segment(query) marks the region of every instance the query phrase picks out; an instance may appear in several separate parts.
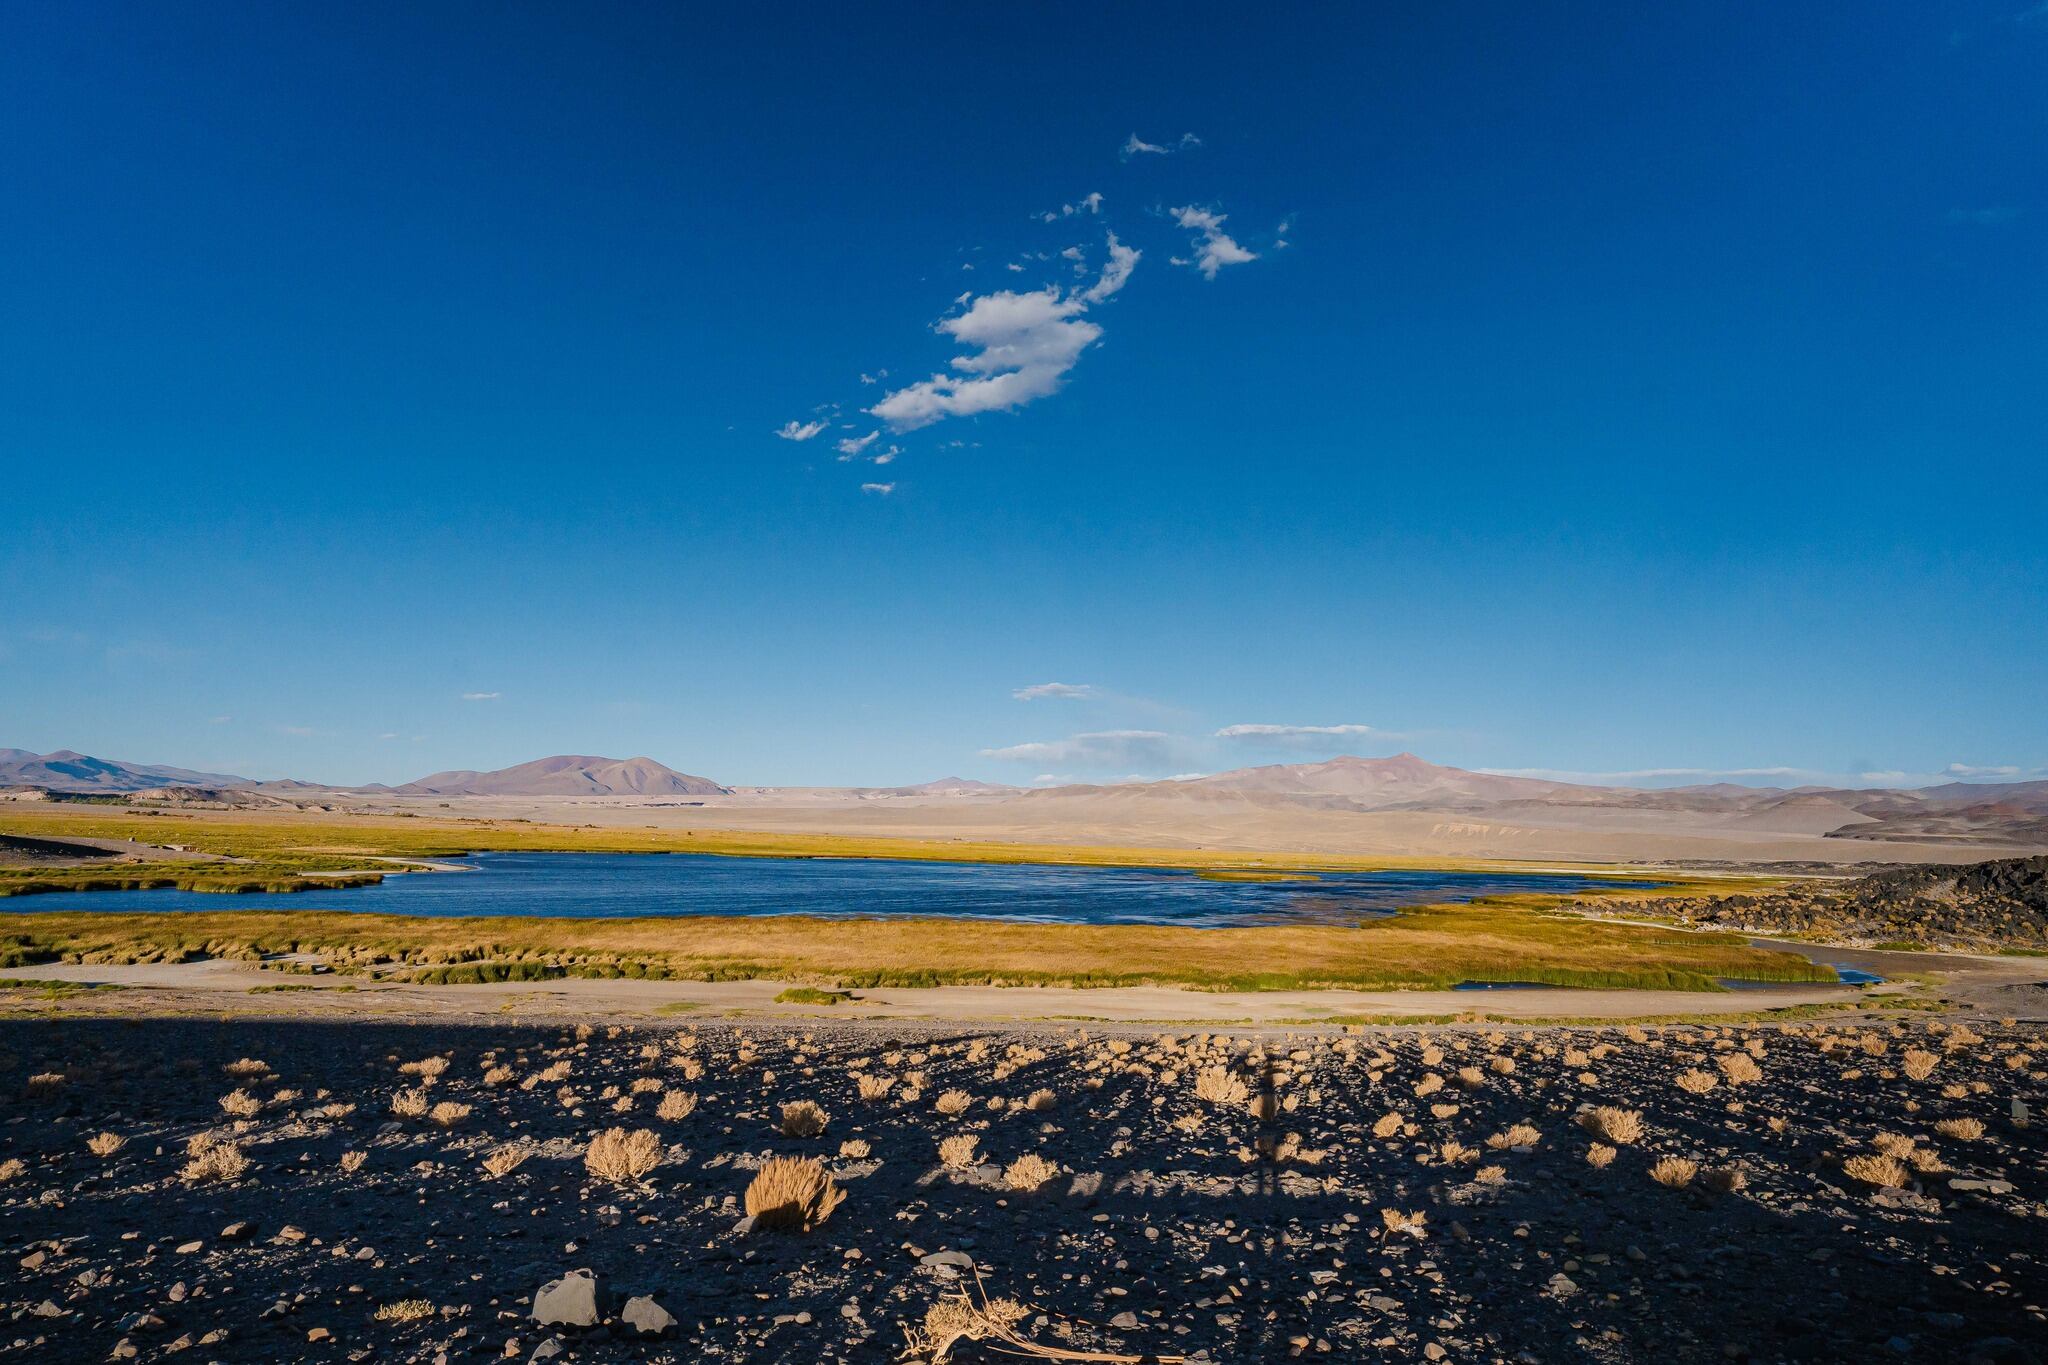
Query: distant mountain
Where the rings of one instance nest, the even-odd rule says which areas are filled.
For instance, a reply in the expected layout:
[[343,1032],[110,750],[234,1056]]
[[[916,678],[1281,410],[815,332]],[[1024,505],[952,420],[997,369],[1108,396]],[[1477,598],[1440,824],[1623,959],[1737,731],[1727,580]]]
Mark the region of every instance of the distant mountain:
[[171,766],[140,764],[101,759],[66,749],[39,755],[24,749],[0,749],[0,786],[31,786],[69,792],[128,792],[173,785],[201,786],[218,788],[252,785],[251,779],[232,775],[194,771]]
[[1017,787],[957,777],[948,777],[908,786],[880,789],[894,795],[910,795],[991,794],[1018,791]]
[[549,796],[668,795],[725,795],[728,789],[709,779],[679,772],[644,756],[623,760],[594,756],[558,755],[490,772],[462,770],[435,773],[394,789],[398,794],[437,795]]
[[1249,793],[1345,797],[1366,809],[1451,803],[1459,804],[1552,799],[1594,790],[1573,784],[1548,780],[1485,774],[1430,763],[1409,752],[1386,758],[1361,758],[1347,755],[1316,763],[1271,765],[1227,771],[1170,785]]

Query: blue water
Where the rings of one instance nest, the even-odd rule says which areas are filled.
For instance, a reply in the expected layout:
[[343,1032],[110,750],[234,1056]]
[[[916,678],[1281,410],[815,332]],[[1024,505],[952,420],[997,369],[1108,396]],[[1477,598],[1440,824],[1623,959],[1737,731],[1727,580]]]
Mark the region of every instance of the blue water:
[[1182,869],[1088,868],[858,859],[754,858],[680,854],[504,853],[463,858],[463,872],[393,874],[376,886],[282,894],[224,895],[163,890],[68,893],[0,899],[0,907],[17,910],[328,910],[425,916],[612,917],[713,915],[954,916],[1049,922],[1213,927],[1292,923],[1349,923],[1416,904],[1465,901],[1502,893],[1568,892],[1630,884],[1578,875],[1403,871],[1316,874],[1316,879],[1282,883],[1211,880]]

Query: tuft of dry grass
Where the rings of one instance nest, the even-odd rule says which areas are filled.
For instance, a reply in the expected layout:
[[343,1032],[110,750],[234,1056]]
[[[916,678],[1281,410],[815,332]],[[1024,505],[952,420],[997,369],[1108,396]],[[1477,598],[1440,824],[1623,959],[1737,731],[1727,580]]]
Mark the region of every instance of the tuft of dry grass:
[[409,1299],[381,1305],[374,1311],[373,1318],[381,1322],[415,1322],[435,1316],[439,1310],[430,1301],[422,1299]]
[[1584,1128],[1614,1145],[1631,1145],[1639,1141],[1646,1131],[1641,1112],[1612,1106],[1599,1106],[1586,1111],[1578,1119]]
[[429,1106],[424,1089],[410,1088],[399,1090],[393,1094],[390,1106],[392,1113],[402,1118],[411,1118],[422,1117],[428,1112]]
[[1916,1082],[1926,1080],[1934,1071],[1940,1060],[1937,1054],[1923,1049],[1913,1048],[1906,1051],[1903,1055],[1900,1068],[1908,1078]]
[[1610,1165],[1617,1155],[1617,1149],[1609,1145],[1596,1143],[1588,1147],[1585,1160],[1596,1169],[1603,1169]]
[[1762,1081],[1764,1074],[1750,1053],[1738,1051],[1722,1054],[1716,1061],[1729,1085],[1753,1084]]
[[1704,1175],[1704,1184],[1715,1193],[1724,1194],[1731,1194],[1739,1192],[1747,1187],[1748,1179],[1746,1171],[1739,1165],[1709,1169]]
[[886,1075],[859,1074],[854,1077],[860,1100],[873,1102],[886,1099],[894,1089],[896,1082],[894,1078]]
[[622,1128],[610,1128],[593,1135],[585,1154],[585,1169],[593,1176],[615,1184],[625,1185],[638,1183],[663,1160],[664,1148],[657,1133],[644,1129],[628,1131]]
[[817,1158],[774,1157],[764,1163],[745,1191],[744,1204],[757,1229],[807,1232],[826,1221],[834,1209],[844,1200],[844,1194]]
[[697,1093],[675,1090],[668,1090],[663,1092],[655,1112],[658,1119],[667,1122],[675,1122],[687,1118],[697,1108],[698,1098]]
[[86,1140],[86,1146],[91,1153],[102,1158],[110,1158],[121,1150],[126,1144],[126,1138],[110,1131],[104,1131],[93,1135]]
[[1904,1186],[1909,1178],[1906,1166],[1897,1158],[1887,1155],[1860,1154],[1847,1158],[1843,1164],[1843,1171],[1852,1178],[1870,1185],[1885,1188],[1899,1188]]
[[1405,1122],[1402,1115],[1397,1112],[1389,1112],[1376,1121],[1371,1130],[1375,1137],[1383,1139],[1391,1138],[1401,1131]]
[[180,1172],[180,1178],[189,1183],[234,1180],[245,1174],[250,1164],[240,1147],[232,1142],[223,1141],[209,1133],[197,1135],[187,1147],[190,1158]]
[[1720,1080],[1713,1073],[1697,1068],[1693,1068],[1680,1072],[1675,1078],[1675,1083],[1681,1089],[1692,1094],[1704,1094],[1716,1088]]
[[1194,1092],[1197,1098],[1219,1105],[1242,1105],[1248,1098],[1250,1092],[1241,1078],[1226,1066],[1213,1066],[1205,1068],[1196,1074]]
[[950,1089],[941,1093],[934,1103],[935,1110],[944,1116],[956,1117],[966,1112],[974,1103],[973,1097],[969,1092],[958,1089]]
[[779,1130],[785,1137],[800,1138],[811,1138],[823,1134],[829,1122],[829,1115],[813,1101],[799,1100],[783,1104],[780,1111]]
[[1055,1092],[1045,1088],[1039,1088],[1030,1093],[1025,1102],[1025,1108],[1031,1112],[1042,1113],[1048,1112],[1056,1107],[1057,1099]]
[[1487,1146],[1496,1150],[1513,1149],[1526,1149],[1535,1146],[1541,1139],[1541,1131],[1527,1122],[1519,1122],[1486,1139]]
[[1030,1191],[1038,1189],[1057,1175],[1060,1169],[1053,1163],[1034,1153],[1027,1153],[1013,1161],[1004,1169],[1003,1178],[1006,1187],[1013,1190]]
[[432,1122],[444,1128],[451,1128],[469,1116],[472,1111],[472,1105],[451,1101],[442,1101],[432,1107],[428,1115]]
[[1933,1125],[1936,1132],[1943,1136],[1959,1140],[1972,1141],[1983,1137],[1985,1126],[1982,1121],[1971,1117],[1939,1120]]
[[1382,1208],[1382,1221],[1387,1234],[1405,1233],[1420,1240],[1426,1236],[1427,1211],[1406,1212],[1390,1207]]
[[522,1144],[507,1144],[494,1149],[483,1158],[481,1164],[487,1176],[494,1179],[503,1177],[523,1163],[530,1154],[530,1150]]
[[942,1139],[938,1145],[938,1152],[941,1163],[948,1168],[963,1169],[974,1166],[978,1159],[978,1139],[973,1134],[956,1134]]
[[367,1159],[367,1154],[360,1150],[349,1150],[343,1152],[338,1161],[339,1168],[345,1174],[353,1174],[359,1171]]
[[1665,1156],[1658,1159],[1649,1169],[1650,1179],[1669,1188],[1683,1188],[1689,1186],[1698,1174],[1697,1162],[1682,1157]]
[[232,1078],[243,1080],[266,1078],[273,1072],[266,1062],[251,1058],[245,1057],[222,1066],[223,1072]]
[[261,1102],[245,1090],[239,1088],[220,1097],[218,1103],[220,1108],[230,1116],[238,1118],[251,1118],[261,1111]]
[[492,1066],[486,1070],[483,1076],[484,1085],[494,1087],[509,1083],[516,1073],[512,1067],[500,1064]]
[[0,1161],[0,1183],[8,1183],[21,1178],[28,1169],[26,1164],[21,1158],[8,1158]]

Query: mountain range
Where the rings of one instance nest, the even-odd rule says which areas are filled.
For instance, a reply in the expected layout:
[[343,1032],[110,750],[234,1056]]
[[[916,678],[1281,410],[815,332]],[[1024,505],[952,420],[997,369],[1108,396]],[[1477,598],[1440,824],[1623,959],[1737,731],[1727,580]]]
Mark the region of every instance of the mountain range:
[[1725,783],[1669,788],[1631,788],[1470,771],[1429,762],[1413,754],[1262,766],[1157,782],[1024,789],[953,777],[909,786],[874,788],[736,788],[647,759],[560,754],[494,771],[437,772],[400,786],[326,787],[300,782],[264,782],[167,766],[111,761],[68,751],[45,754],[0,749],[0,785],[89,794],[145,793],[148,799],[294,805],[330,797],[722,797],[752,809],[858,804],[936,809],[938,804],[1014,812],[1022,820],[1227,830],[1256,814],[1285,821],[1355,814],[1433,813],[1519,824],[1618,830],[1657,824],[1826,838],[1954,844],[1997,843],[2048,847],[2048,781],[1945,784],[1915,789],[1743,786]]

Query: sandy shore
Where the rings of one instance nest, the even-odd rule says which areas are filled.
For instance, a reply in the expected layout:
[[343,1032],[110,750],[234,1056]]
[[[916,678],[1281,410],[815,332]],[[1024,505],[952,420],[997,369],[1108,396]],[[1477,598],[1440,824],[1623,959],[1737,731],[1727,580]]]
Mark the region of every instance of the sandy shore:
[[[630,1019],[668,1016],[1015,1023],[1089,1020],[1118,1023],[1274,1025],[1367,1019],[1439,1020],[1464,1014],[1504,1020],[1707,1017],[1811,1006],[1843,1008],[1903,997],[1918,983],[1894,981],[1878,987],[1774,985],[1723,992],[1525,988],[1479,990],[1210,992],[1158,987],[1089,988],[961,986],[863,989],[833,1007],[778,1002],[788,983],[776,981],[695,982],[573,978],[547,982],[438,986],[281,971],[315,961],[286,959],[269,967],[225,959],[175,964],[48,964],[9,969],[9,980],[81,983],[122,989],[71,993],[52,1001],[39,992],[11,1004],[101,1014],[208,1013],[436,1019],[517,1017]],[[2009,1017],[2048,1020],[2048,960],[1882,952],[1764,943],[1883,974],[1934,975],[1942,999]]]

